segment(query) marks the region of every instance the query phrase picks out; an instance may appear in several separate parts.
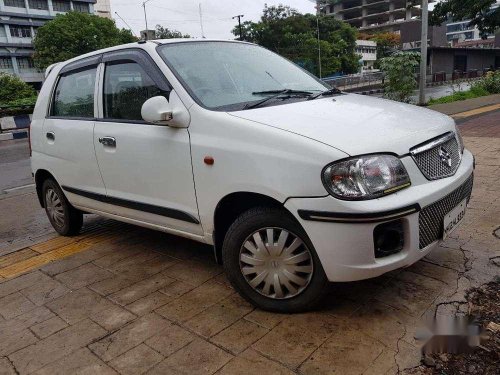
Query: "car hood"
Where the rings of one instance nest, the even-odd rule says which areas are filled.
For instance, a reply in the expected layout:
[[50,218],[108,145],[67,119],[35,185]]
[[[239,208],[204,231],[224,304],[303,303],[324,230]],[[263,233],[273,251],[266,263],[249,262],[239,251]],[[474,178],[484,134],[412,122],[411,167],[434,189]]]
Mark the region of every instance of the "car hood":
[[338,96],[242,111],[230,112],[231,115],[291,132],[326,144],[343,151],[350,155],[357,155],[371,153],[388,152],[403,155],[408,153],[410,148],[434,137],[455,129],[455,123],[450,117],[428,109],[387,100],[352,94],[343,94]]

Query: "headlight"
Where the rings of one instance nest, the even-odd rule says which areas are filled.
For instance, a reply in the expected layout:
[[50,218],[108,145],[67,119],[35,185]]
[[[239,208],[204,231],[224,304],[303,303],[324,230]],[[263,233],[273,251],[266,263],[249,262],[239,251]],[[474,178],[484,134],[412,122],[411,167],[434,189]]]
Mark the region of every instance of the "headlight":
[[461,151],[462,155],[464,153],[465,147],[463,139],[459,130],[457,126],[456,127],[455,129]]
[[340,199],[349,200],[364,200],[377,198],[397,191],[411,185],[410,179],[406,170],[399,158],[389,155],[366,155],[345,160],[328,165],[323,171],[323,183],[330,194]]

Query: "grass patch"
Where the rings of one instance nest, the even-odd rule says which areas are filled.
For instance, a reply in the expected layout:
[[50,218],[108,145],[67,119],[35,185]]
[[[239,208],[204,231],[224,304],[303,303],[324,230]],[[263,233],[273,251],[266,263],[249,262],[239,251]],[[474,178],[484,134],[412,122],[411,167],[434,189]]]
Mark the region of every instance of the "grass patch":
[[483,88],[479,86],[473,86],[470,90],[466,91],[460,91],[448,96],[443,97],[436,99],[431,98],[428,104],[431,105],[438,104],[442,104],[465,100],[490,95],[490,92]]

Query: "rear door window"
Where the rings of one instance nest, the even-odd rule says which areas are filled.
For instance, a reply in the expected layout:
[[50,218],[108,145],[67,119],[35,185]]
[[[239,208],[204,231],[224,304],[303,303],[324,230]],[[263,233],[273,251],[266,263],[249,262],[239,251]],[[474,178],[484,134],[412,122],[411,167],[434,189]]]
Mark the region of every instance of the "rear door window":
[[54,95],[51,115],[55,117],[84,118],[94,119],[94,100],[96,76],[96,66],[88,69],[72,72],[62,75],[59,79]]

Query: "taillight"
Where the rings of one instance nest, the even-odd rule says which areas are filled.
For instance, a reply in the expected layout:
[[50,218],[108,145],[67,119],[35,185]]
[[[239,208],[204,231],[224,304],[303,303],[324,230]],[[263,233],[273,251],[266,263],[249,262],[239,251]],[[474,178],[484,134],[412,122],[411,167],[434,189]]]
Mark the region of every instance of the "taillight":
[[32,156],[32,152],[31,139],[31,122],[28,127],[28,135],[29,151],[30,157]]

